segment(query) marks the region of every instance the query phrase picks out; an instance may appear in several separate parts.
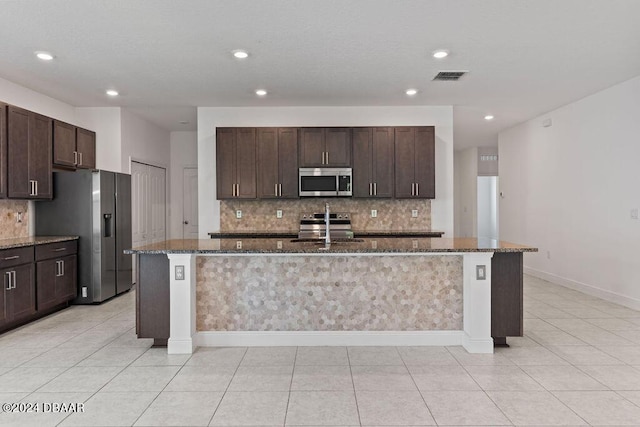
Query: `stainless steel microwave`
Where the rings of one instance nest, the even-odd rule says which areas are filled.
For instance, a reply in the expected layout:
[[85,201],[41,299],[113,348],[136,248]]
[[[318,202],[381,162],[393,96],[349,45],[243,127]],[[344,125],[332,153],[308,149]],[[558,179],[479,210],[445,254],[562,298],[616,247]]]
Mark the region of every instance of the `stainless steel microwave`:
[[304,197],[319,197],[352,196],[352,168],[299,168],[299,196]]

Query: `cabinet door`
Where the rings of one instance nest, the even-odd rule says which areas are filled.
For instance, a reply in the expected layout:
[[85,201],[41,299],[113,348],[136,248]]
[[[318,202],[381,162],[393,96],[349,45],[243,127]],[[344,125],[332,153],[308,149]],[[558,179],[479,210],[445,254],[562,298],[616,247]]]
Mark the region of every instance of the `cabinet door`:
[[278,198],[278,193],[279,177],[278,132],[278,128],[259,128],[257,131],[257,155],[258,177],[258,197],[263,199]]
[[371,148],[372,128],[355,128],[353,131],[353,181],[352,185],[353,193],[353,197],[367,198],[373,196],[373,182],[371,174],[372,160],[372,152]]
[[0,279],[2,283],[3,287],[0,291],[0,326],[1,326],[9,322],[7,304],[8,293],[10,292],[9,288],[10,280],[10,276],[6,273],[10,270],[6,269],[2,269],[0,272]]
[[416,197],[430,199],[435,198],[435,148],[434,127],[421,127],[416,129],[415,134],[415,170],[414,177],[416,184]]
[[7,189],[8,197],[27,199],[31,197],[31,187],[29,175],[29,140],[30,112],[13,106],[9,106],[8,111],[7,126],[8,130],[7,153],[7,163],[8,167],[7,180]]
[[95,132],[80,128],[77,128],[76,134],[78,158],[78,168],[95,169],[96,167],[96,136]]
[[327,128],[325,131],[325,150],[326,154],[325,161],[325,165],[332,167],[351,167],[351,153],[352,149],[351,142],[351,128]]
[[76,147],[76,127],[66,123],[55,120],[53,122],[53,164],[56,166],[75,169],[77,160]]
[[[7,184],[6,180],[7,162],[7,130],[6,126],[7,120],[7,105],[0,102],[0,198],[3,198],[7,196]],[[0,324],[2,321],[0,313]]]
[[56,259],[49,259],[51,260],[40,261],[36,263],[37,291],[37,310],[43,310],[52,307],[56,305],[56,280],[57,268]]
[[235,195],[235,129],[231,128],[218,128],[216,131],[216,165],[217,187],[217,199],[232,199]]
[[300,142],[299,146],[300,152],[300,167],[320,167],[324,166],[324,155],[325,149],[323,128],[302,128],[300,131]]
[[395,198],[409,198],[414,197],[414,171],[415,167],[414,158],[414,150],[415,130],[412,128],[395,128]]
[[256,172],[256,128],[238,128],[237,132],[236,147],[236,181],[237,185],[236,190],[236,198],[255,199],[257,195]]
[[37,193],[34,199],[50,199],[53,197],[52,184],[52,119],[43,115],[34,114],[32,122],[31,133],[29,140],[29,175],[31,180],[35,180],[37,184]]
[[280,182],[280,198],[299,198],[298,183],[298,128],[278,128],[278,158]]
[[56,276],[55,287],[56,300],[58,304],[66,302],[73,299],[77,296],[77,255],[71,255],[61,259],[60,271],[58,276]]
[[372,180],[374,184],[374,197],[381,198],[391,198],[394,194],[394,168],[395,164],[394,159],[394,137],[393,128],[374,128],[372,134]]
[[35,297],[35,287],[33,263],[14,267],[10,270],[15,271],[15,288],[10,291],[8,304],[9,312],[9,318],[13,321],[17,321],[30,316],[35,313],[36,302]]

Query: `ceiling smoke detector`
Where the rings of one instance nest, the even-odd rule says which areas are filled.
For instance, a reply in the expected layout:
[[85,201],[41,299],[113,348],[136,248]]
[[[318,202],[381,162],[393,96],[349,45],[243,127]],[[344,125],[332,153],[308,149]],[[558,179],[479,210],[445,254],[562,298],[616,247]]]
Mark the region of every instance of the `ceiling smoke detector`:
[[441,71],[437,73],[437,75],[431,80],[436,81],[457,81],[464,75],[469,71]]

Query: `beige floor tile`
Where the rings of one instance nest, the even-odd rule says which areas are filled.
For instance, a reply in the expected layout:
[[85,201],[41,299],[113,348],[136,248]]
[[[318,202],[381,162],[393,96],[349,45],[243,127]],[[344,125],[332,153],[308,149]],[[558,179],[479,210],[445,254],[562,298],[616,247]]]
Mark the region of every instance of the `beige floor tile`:
[[542,391],[538,392],[530,391],[525,392],[519,391],[488,391],[488,395],[511,422],[517,425],[578,425],[585,424],[585,420],[583,420],[548,391]]
[[242,366],[293,366],[295,361],[296,353],[296,347],[250,347],[247,351],[241,363]]
[[605,330],[613,332],[617,331],[632,330],[640,330],[640,325],[635,324],[626,320],[617,318],[601,318],[597,319],[588,319],[587,321]]
[[600,329],[596,331],[590,330],[580,330],[572,332],[576,337],[588,344],[596,346],[625,346],[634,345],[634,343],[621,336],[611,332]]
[[56,347],[26,362],[21,366],[26,367],[72,367],[91,355],[96,350],[92,348],[84,349],[80,348]]
[[317,366],[330,365],[349,365],[349,360],[346,347],[299,347],[296,356],[296,365],[313,365]]
[[566,332],[561,330],[549,331],[528,331],[526,335],[543,346],[556,345],[562,345],[566,346],[573,345],[578,345],[583,346],[587,343]]
[[453,355],[460,364],[464,366],[485,365],[514,365],[514,363],[502,354],[498,352],[491,354],[478,354],[468,353],[467,350],[461,347],[448,347],[449,352]]
[[462,366],[410,366],[409,369],[412,377],[420,391],[449,390],[480,390],[479,386],[476,382],[467,372]]
[[195,350],[195,351],[185,365],[190,366],[232,366],[237,367],[247,351],[247,347],[216,347],[208,348],[202,347]]
[[520,367],[514,366],[469,366],[465,368],[471,376],[480,386],[483,390],[508,391],[532,391],[543,390],[541,385],[523,371]]
[[534,365],[566,365],[569,363],[553,353],[545,347],[538,347],[532,348],[528,347],[516,348],[511,347],[500,353],[519,366]]
[[134,425],[137,426],[207,426],[222,397],[223,393],[217,392],[165,392],[159,394],[153,402],[140,417]]
[[289,392],[226,392],[213,418],[210,425],[215,426],[246,426],[269,425],[283,425],[285,421],[285,416],[287,409],[287,403],[289,396]]
[[597,348],[592,346],[549,346],[548,349],[564,359],[568,362],[574,365],[619,365],[625,363],[618,359],[609,355]]
[[604,352],[615,357],[625,363],[632,365],[640,365],[640,346],[599,346],[598,348]]
[[595,379],[613,390],[640,390],[640,370],[639,370],[627,365],[615,365],[613,366],[578,366],[578,368]]
[[437,392],[422,392],[422,395],[436,422],[440,425],[468,425],[470,424],[492,426],[507,425],[512,425],[509,421],[488,396],[483,391],[439,391]]
[[78,366],[109,367],[124,367],[129,365],[142,355],[147,350],[142,347],[123,348],[119,347],[105,347],[97,351],[87,358],[78,363]]
[[636,390],[638,391],[617,391],[618,394],[624,397],[633,403],[640,407],[640,390]]
[[353,391],[354,387],[350,367],[337,365],[326,366],[320,365],[316,366],[312,365],[296,365],[291,386],[291,390],[296,391]]
[[640,408],[621,396],[614,392],[608,391],[596,392],[598,391],[576,391],[570,392],[554,392],[555,396],[590,424],[597,425],[622,426],[622,425],[637,426],[640,422]]
[[375,366],[357,365],[351,367],[353,379],[353,383],[356,390],[369,391],[413,391],[417,390],[416,386],[409,372],[405,366]]
[[240,366],[235,373],[228,390],[231,391],[289,391],[291,383],[293,371],[293,365],[288,366]]
[[45,384],[62,374],[66,368],[50,368],[28,367],[18,367],[0,376],[0,392],[33,392]]
[[89,392],[96,392],[120,372],[123,369],[119,367],[72,367],[49,382],[39,389],[40,392],[70,392],[74,391]]
[[421,395],[416,391],[357,391],[356,394],[360,418],[362,425],[375,425],[379,426],[396,425],[434,425],[436,424]]
[[405,365],[398,351],[395,347],[349,347],[348,349],[349,361],[352,366],[357,365]]
[[424,347],[399,347],[398,351],[402,359],[406,365],[429,365],[433,366],[448,365],[460,365],[453,355],[444,347]]
[[165,391],[225,391],[229,385],[236,369],[234,366],[183,366],[166,387]]
[[100,391],[85,402],[84,411],[72,414],[60,424],[61,427],[72,426],[132,426],[140,416],[149,406],[159,393],[157,392],[106,392]]
[[11,368],[19,366],[40,355],[46,350],[42,349],[22,348],[0,346],[0,350],[2,353],[2,357],[0,357],[0,367],[4,368],[6,367]]
[[188,361],[191,356],[187,354],[167,354],[167,348],[150,348],[133,362],[131,366],[182,366]]
[[157,367],[127,367],[108,383],[104,386],[103,391],[141,391],[154,391],[161,392],[174,377],[180,368],[176,366],[167,366]]
[[355,395],[353,391],[292,391],[289,399],[289,403],[287,411],[286,425],[359,425],[358,412],[356,405]]
[[574,391],[601,390],[608,390],[608,387],[602,384],[580,370],[572,366],[523,366],[522,369],[530,376],[548,390],[570,390]]

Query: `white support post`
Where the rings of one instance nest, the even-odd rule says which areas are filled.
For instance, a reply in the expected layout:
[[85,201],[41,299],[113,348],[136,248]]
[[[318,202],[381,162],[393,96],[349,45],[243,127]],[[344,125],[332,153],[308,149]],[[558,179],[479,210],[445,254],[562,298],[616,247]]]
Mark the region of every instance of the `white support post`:
[[[168,254],[170,265],[170,334],[167,347],[168,354],[192,354],[195,348],[195,343],[194,338],[196,330],[196,254]],[[183,267],[183,278],[177,278],[176,267]]]
[[[491,260],[493,252],[464,253],[463,260],[463,327],[464,331],[463,346],[470,353],[493,353],[493,340],[491,336]],[[484,266],[485,279],[478,279],[476,275],[476,266]]]

